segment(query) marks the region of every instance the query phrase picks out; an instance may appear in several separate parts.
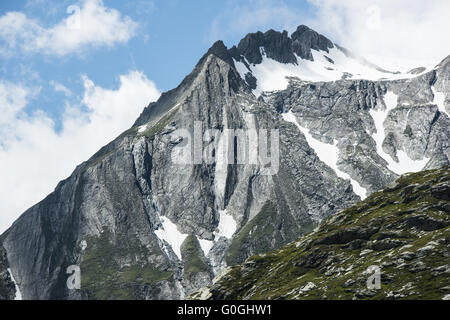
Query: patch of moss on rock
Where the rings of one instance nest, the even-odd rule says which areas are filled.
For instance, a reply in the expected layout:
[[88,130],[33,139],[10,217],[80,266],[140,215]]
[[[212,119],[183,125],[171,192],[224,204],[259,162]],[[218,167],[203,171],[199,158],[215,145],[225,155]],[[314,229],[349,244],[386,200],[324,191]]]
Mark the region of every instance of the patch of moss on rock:
[[195,235],[189,235],[182,244],[181,249],[182,259],[184,263],[184,274],[185,278],[190,278],[191,276],[201,272],[209,272],[209,268],[205,260],[204,255],[199,242]]
[[141,133],[141,136],[144,136],[148,138],[148,139],[152,139],[166,127],[172,120],[179,109],[178,107],[173,110],[169,112],[166,114],[153,125],[145,130],[145,131]]
[[148,249],[139,244],[135,241],[127,239],[123,236],[112,235],[110,231],[104,230],[99,237],[89,237],[87,240],[87,247],[80,266],[81,272],[81,290],[89,299],[116,300],[125,300],[138,298],[138,293],[144,286],[153,285],[164,280],[169,280],[173,277],[173,272],[165,270],[159,270],[146,261],[146,257],[149,253]]
[[[234,265],[243,261],[248,257],[244,254],[248,251],[242,249],[250,249],[255,254],[266,252],[273,249],[273,242],[274,238],[279,243],[286,240],[283,239],[293,237],[289,240],[295,239],[300,234],[309,232],[313,229],[313,225],[307,225],[301,229],[295,228],[295,222],[286,214],[279,214],[272,202],[269,201],[264,204],[259,213],[248,222],[238,233],[233,239],[226,256],[226,261],[228,265]],[[280,225],[283,223],[288,223],[292,226],[289,229],[291,233],[286,235],[276,230],[281,230]]]
[[112,154],[117,151],[117,143],[127,136],[144,136],[148,138],[148,139],[152,139],[166,127],[172,120],[179,108],[177,107],[160,118],[156,123],[152,125],[143,132],[139,134],[139,127],[132,127],[128,129],[119,135],[114,141],[107,145],[103,147],[92,157],[86,163],[86,168],[94,167],[101,162],[106,158]]

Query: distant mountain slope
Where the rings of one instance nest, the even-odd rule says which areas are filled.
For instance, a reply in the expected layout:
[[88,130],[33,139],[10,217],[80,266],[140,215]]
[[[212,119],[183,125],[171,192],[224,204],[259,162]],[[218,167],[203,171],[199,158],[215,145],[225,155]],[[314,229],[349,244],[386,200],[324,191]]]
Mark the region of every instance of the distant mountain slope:
[[[442,169],[426,171],[402,176],[394,183],[384,190],[373,194],[365,200],[331,217],[311,233],[281,249],[249,258],[244,264],[230,268],[222,274],[210,288],[204,288],[192,296],[192,298],[225,299],[423,299],[450,299],[450,166]],[[381,271],[381,289],[367,287],[367,280],[373,273],[370,266],[378,266]]]

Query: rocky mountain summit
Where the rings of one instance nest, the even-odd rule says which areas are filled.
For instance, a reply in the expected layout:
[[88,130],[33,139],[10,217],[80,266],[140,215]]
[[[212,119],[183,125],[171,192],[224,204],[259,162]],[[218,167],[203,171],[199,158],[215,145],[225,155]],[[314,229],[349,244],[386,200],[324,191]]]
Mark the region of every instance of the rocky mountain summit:
[[[439,168],[449,164],[450,148],[450,57],[431,70],[422,69],[404,75],[388,72],[361,59],[305,26],[301,26],[291,35],[274,31],[247,35],[236,47],[229,49],[220,41],[215,43],[178,87],[163,94],[160,99],[146,107],[133,126],[76,168],[71,176],[58,184],[53,193],[24,213],[0,238],[0,247],[6,251],[6,257],[0,265],[0,276],[10,269],[12,277],[0,277],[0,286],[11,288],[12,278],[24,299],[182,299],[198,289],[212,284],[212,279],[224,268],[241,263],[251,256],[279,248],[313,229],[325,219],[390,184],[405,172]],[[69,289],[67,269],[72,266],[80,268],[81,289]]]
[[[450,166],[442,169],[409,174],[403,176],[384,190],[374,193],[367,199],[331,217],[314,231],[281,249],[249,258],[243,264],[225,269],[210,288],[203,288],[191,296],[192,299],[450,299]],[[379,287],[368,287],[367,282],[376,269],[379,269]]]

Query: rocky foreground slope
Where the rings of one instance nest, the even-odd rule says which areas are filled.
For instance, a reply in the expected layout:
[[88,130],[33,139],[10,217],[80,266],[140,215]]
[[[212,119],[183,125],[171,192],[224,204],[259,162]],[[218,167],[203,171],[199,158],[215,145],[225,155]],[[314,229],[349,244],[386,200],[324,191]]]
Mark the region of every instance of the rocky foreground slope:
[[[450,150],[450,57],[433,69],[423,69],[407,74],[394,74],[353,58],[351,54],[309,28],[301,25],[292,35],[274,30],[247,35],[236,47],[229,49],[220,41],[215,43],[178,87],[161,95],[159,100],[146,107],[133,126],[75,169],[71,176],[59,183],[51,194],[23,214],[0,238],[0,245],[6,252],[6,259],[0,265],[0,275],[7,275],[7,267],[18,288],[23,299],[182,299],[199,288],[210,285],[215,275],[225,267],[241,263],[251,256],[279,248],[314,228],[324,219],[348,207],[394,181],[404,171],[438,168],[449,164]],[[279,146],[266,154],[261,153],[256,161],[227,161],[219,156],[243,145],[235,136],[230,136],[226,128],[256,133],[256,141],[269,141],[266,146]],[[198,142],[190,151],[197,156],[200,149],[200,161],[183,162],[180,152],[191,140],[183,135],[187,132]],[[72,289],[67,286],[67,270],[74,266],[80,269],[81,289]],[[244,144],[249,153],[260,148],[254,145]],[[196,129],[196,122],[201,124],[200,135]]]
[[[450,166],[439,170],[431,170],[403,176],[384,190],[375,193],[365,200],[331,217],[314,231],[281,249],[247,259],[244,264],[229,268],[219,276],[211,287],[202,289],[190,297],[194,299],[444,299],[450,299]],[[367,287],[367,280],[374,272],[372,265],[380,268],[381,287]]]

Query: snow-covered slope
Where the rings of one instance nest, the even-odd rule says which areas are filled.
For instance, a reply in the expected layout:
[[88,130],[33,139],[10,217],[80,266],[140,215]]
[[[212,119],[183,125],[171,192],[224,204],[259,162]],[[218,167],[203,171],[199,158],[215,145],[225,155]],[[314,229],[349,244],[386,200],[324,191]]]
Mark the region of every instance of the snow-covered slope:
[[[352,55],[335,46],[327,51],[329,52],[311,49],[313,60],[303,59],[294,53],[297,63],[282,63],[268,57],[265,51],[264,47],[260,47],[262,62],[258,64],[250,64],[244,56],[241,61],[234,60],[237,69],[243,79],[250,73],[256,80],[256,87],[253,92],[258,97],[262,92],[280,90],[284,90],[288,85],[289,77],[294,77],[304,81],[316,82],[323,81],[334,81],[344,79],[357,79],[376,80],[387,79],[391,80],[412,78],[419,74],[391,72],[380,68],[362,59]],[[428,70],[424,68],[420,74],[424,73]]]
[[169,250],[166,245],[170,246],[170,247],[180,260],[182,259],[181,254],[181,246],[183,242],[187,237],[187,234],[182,234],[179,230],[178,232],[177,226],[166,217],[162,216],[161,219],[162,227],[156,230],[155,229],[155,233],[159,239],[163,242],[163,246],[166,250]]

